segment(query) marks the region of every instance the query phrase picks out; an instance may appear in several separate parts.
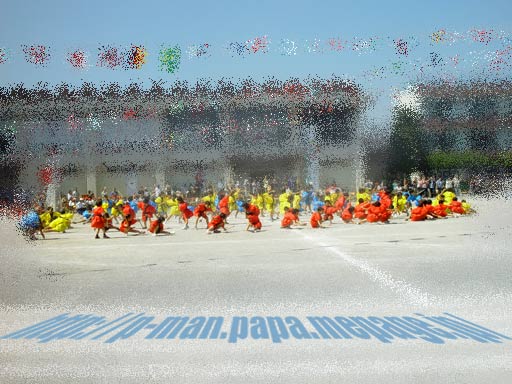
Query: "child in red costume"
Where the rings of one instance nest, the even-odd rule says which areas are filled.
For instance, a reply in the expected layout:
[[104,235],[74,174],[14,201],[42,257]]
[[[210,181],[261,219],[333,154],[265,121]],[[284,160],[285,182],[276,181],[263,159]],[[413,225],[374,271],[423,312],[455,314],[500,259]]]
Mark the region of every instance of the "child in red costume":
[[365,202],[363,198],[358,199],[358,203],[355,207],[354,213],[354,217],[360,220],[361,221],[365,220],[367,216],[367,209],[370,207],[371,203],[367,202]]
[[255,231],[260,231],[262,226],[261,221],[260,223],[259,216],[260,212],[259,208],[255,205],[247,203],[243,203],[243,207],[245,210],[248,221],[247,232],[252,227],[254,232]]
[[448,207],[454,214],[461,215],[465,213],[464,209],[461,202],[459,202],[457,197],[453,197],[452,201]]
[[164,228],[164,223],[165,219],[163,216],[159,216],[159,217],[152,221],[151,221],[150,225],[149,230],[153,235],[153,236],[160,235],[171,235],[172,233],[173,232],[165,231]]
[[428,212],[428,206],[427,208],[425,204],[422,200],[417,207],[412,209],[411,211],[410,220],[413,221],[423,221],[427,218]]
[[328,201],[326,201],[324,209],[324,212],[323,221],[329,221],[331,225],[332,223],[332,221],[336,212],[336,208]]
[[219,233],[220,232],[219,228],[225,229],[223,230],[226,231],[225,225],[224,221],[226,217],[225,214],[221,213],[218,215],[214,216],[210,222],[208,224],[207,234],[215,233]]
[[371,223],[374,223],[380,220],[380,216],[382,211],[381,204],[378,200],[372,204],[370,206],[367,210],[367,215],[366,220]]
[[192,211],[188,208],[188,204],[184,201],[182,197],[181,196],[177,198],[178,204],[179,209],[182,215],[182,217],[185,223],[185,225],[183,229],[185,230],[189,228],[188,223],[189,218],[190,218],[194,215]]
[[206,213],[207,212],[212,212],[211,205],[209,201],[205,201],[207,202],[202,202],[197,205],[194,210],[194,216],[196,216],[195,229],[198,229],[197,225],[200,219],[203,218],[206,222],[207,227],[208,227],[209,221],[208,217]]
[[225,193],[223,197],[219,202],[218,205],[220,213],[224,213],[227,219],[230,213],[229,206],[229,194],[227,193]]
[[103,238],[109,238],[106,234],[105,225],[105,212],[103,208],[102,207],[102,200],[98,200],[97,199],[95,208],[93,210],[93,216],[91,222],[91,227],[95,229],[96,233],[95,238],[98,239],[99,237],[99,231],[102,230],[103,234]]
[[150,200],[147,196],[143,201],[142,216],[142,225],[145,230],[147,227],[147,223],[148,219],[151,221],[156,211],[155,207],[150,204]]
[[342,211],[341,215],[341,219],[346,223],[354,223],[353,220],[353,215],[355,208],[350,205],[349,205]]
[[310,219],[310,223],[312,228],[324,228],[322,225],[322,216],[323,208],[321,207],[319,207],[316,212],[313,213]]

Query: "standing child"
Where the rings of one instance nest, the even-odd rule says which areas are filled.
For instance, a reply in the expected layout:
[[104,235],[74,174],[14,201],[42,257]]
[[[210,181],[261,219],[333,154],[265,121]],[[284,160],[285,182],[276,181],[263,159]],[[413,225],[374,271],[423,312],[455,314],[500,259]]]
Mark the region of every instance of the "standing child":
[[104,202],[100,199],[96,201],[96,205],[93,211],[91,222],[91,227],[95,229],[96,233],[95,238],[97,239],[101,238],[99,236],[100,229],[103,233],[103,238],[109,238],[106,234],[105,227],[105,221],[104,217],[105,211],[102,206]]
[[229,194],[226,192],[223,196],[219,201],[218,205],[220,213],[224,213],[225,217],[226,215],[226,220],[230,213],[229,204]]
[[265,206],[266,209],[269,213],[271,221],[274,221],[274,198],[273,191],[269,190],[271,191],[266,192],[263,194]]
[[178,202],[178,206],[181,213],[181,217],[182,217],[186,225],[182,228],[186,231],[189,227],[188,222],[190,218],[194,215],[192,211],[188,208],[188,204],[184,201],[182,197],[181,196],[177,198]]
[[156,212],[156,208],[152,205],[151,206],[149,197],[145,197],[143,201],[142,214],[142,225],[145,230],[147,227],[147,220],[151,221],[153,217],[153,216]]

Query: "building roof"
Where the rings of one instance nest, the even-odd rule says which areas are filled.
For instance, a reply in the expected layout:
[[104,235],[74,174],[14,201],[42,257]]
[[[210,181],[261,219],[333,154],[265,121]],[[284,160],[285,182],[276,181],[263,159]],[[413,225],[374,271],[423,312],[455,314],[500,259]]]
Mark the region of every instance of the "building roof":
[[248,108],[278,106],[287,109],[309,108],[314,105],[334,109],[339,107],[355,109],[364,109],[369,99],[358,85],[351,81],[335,77],[329,79],[308,78],[304,82],[294,78],[284,81],[270,79],[260,84],[249,78],[235,83],[227,80],[221,80],[215,83],[206,80],[191,84],[184,82],[176,82],[167,88],[157,81],[147,90],[134,83],[123,88],[116,83],[107,84],[97,87],[89,83],[85,83],[75,88],[62,84],[52,88],[45,84],[40,84],[33,88],[27,88],[22,84],[0,88],[0,107],[4,118],[13,118],[34,120],[59,119],[67,118],[72,115],[77,118],[93,116],[98,117],[112,117],[151,118],[171,113],[177,109],[192,113],[207,110],[218,111],[234,111]]

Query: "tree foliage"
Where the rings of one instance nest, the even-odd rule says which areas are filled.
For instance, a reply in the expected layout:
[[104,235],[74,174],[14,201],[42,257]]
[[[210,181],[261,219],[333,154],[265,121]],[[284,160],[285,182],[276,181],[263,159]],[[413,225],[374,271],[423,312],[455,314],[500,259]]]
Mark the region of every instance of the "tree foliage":
[[390,152],[388,167],[388,174],[409,174],[414,171],[426,171],[428,166],[427,159],[427,152],[425,140],[421,130],[421,115],[415,110],[406,106],[397,106],[393,112],[393,117],[389,148]]

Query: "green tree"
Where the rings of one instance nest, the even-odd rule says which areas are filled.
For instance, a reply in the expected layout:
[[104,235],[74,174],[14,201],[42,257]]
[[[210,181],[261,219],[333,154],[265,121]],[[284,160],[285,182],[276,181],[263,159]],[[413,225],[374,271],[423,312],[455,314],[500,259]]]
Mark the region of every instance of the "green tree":
[[407,106],[399,106],[394,108],[393,113],[392,128],[391,132],[389,149],[390,151],[388,167],[388,174],[393,175],[402,175],[409,174],[414,171],[426,171],[428,166],[427,163],[427,150],[425,146],[425,139],[422,133],[421,115],[415,110]]

